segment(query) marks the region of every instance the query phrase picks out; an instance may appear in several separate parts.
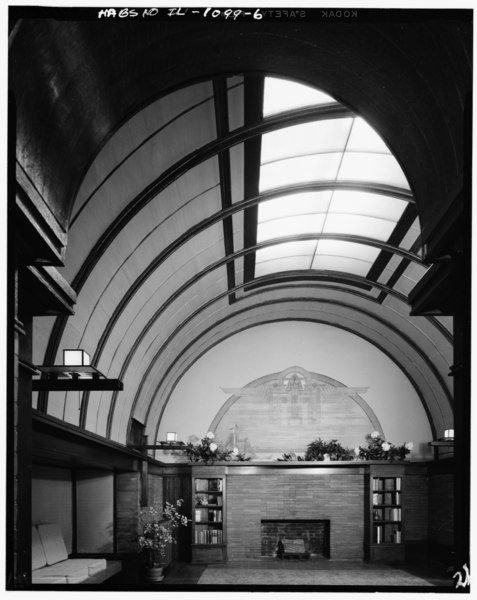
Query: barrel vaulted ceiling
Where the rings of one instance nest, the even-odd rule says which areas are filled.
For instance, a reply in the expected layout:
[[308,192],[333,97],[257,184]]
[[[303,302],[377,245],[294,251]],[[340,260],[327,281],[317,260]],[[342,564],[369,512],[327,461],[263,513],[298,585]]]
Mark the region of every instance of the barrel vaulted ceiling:
[[[452,319],[444,316],[411,316],[407,296],[429,269],[423,257],[419,203],[407,155],[396,152],[394,141],[372,123],[348,100],[335,94],[326,77],[313,83],[291,75],[287,62],[283,69],[216,71],[157,93],[117,115],[114,95],[90,88],[87,93],[99,115],[95,122],[104,132],[94,132],[99,142],[79,181],[68,215],[68,240],[64,267],[57,268],[77,293],[75,315],[35,319],[35,357],[45,364],[60,363],[63,348],[82,348],[91,354],[93,364],[106,376],[124,381],[124,392],[42,393],[34,401],[37,409],[112,440],[125,444],[132,417],[144,424],[152,437],[157,431],[163,411],[177,382],[194,362],[216,344],[246,328],[282,320],[302,320],[329,324],[356,333],[377,346],[397,363],[414,385],[435,432],[452,421],[452,389],[448,373],[452,360]],[[81,42],[71,46],[71,59],[87,55],[86,28],[57,24],[43,25],[59,46],[69,28]],[[51,92],[61,98],[68,78],[57,65],[58,79],[47,73]],[[24,132],[19,133],[18,168],[29,172]],[[130,36],[131,47],[145,49],[135,33]],[[93,67],[89,75],[91,87],[95,74]]]

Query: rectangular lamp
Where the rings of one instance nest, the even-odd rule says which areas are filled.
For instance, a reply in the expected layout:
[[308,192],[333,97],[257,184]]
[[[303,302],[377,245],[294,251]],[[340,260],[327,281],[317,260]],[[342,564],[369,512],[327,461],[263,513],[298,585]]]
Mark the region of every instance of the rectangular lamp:
[[90,366],[90,357],[88,353],[81,349],[74,350],[68,349],[70,350],[63,350],[63,364],[66,366]]

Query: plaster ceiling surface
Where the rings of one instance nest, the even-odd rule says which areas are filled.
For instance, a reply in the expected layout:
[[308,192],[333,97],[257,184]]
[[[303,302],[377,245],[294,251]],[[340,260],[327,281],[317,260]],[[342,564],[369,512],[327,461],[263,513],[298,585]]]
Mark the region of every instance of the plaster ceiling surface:
[[[409,316],[408,294],[428,271],[423,258],[420,216],[414,192],[423,184],[414,176],[416,167],[409,159],[417,143],[414,135],[406,148],[392,126],[380,132],[366,119],[366,110],[356,111],[351,100],[344,105],[330,69],[323,73],[326,90],[291,77],[291,67],[284,58],[282,73],[277,65],[262,72],[216,70],[213,76],[187,77],[162,93],[138,88],[128,110],[119,110],[112,86],[108,123],[103,121],[99,143],[93,149],[70,208],[66,261],[60,270],[78,294],[75,316],[37,323],[35,354],[48,362],[58,361],[64,347],[84,347],[103,375],[124,380],[124,392],[52,394],[45,401],[46,412],[115,441],[126,443],[131,417],[139,420],[153,436],[172,391],[188,368],[210,348],[243,329],[276,320],[307,320],[335,325],[354,332],[376,345],[402,368],[418,392],[433,428],[439,430],[452,419],[452,391],[447,375],[452,359],[452,324],[447,320]],[[98,44],[98,61],[105,59],[104,48]],[[402,103],[412,107],[412,98],[405,97]],[[155,77],[140,86],[154,86]]]

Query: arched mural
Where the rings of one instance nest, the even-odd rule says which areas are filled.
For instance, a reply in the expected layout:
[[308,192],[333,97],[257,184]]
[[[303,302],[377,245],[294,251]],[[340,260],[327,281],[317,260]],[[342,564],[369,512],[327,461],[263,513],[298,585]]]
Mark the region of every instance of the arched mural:
[[303,454],[311,441],[320,438],[324,440],[338,439],[345,446],[354,447],[363,441],[366,434],[374,430],[382,431],[380,423],[372,410],[360,395],[366,393],[368,387],[349,387],[324,375],[309,372],[297,365],[278,373],[270,374],[255,380],[241,388],[222,388],[224,392],[233,394],[224,404],[211,423],[210,430],[215,432],[216,438],[229,448],[237,447],[240,451],[256,460],[269,460],[278,458],[284,453]]

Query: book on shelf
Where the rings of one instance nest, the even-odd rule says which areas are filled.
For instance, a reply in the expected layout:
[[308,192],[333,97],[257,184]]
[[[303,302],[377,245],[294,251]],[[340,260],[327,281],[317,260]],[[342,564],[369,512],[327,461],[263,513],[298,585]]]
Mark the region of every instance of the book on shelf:
[[395,489],[399,491],[401,490],[401,478],[399,477],[397,478],[396,479],[396,484]]
[[400,544],[401,542],[401,531],[397,530],[393,532],[393,542],[397,544]]
[[373,491],[381,491],[383,488],[383,479],[381,478],[373,478]]
[[195,535],[195,544],[205,544],[212,545],[221,544],[223,541],[223,534],[222,530],[214,529],[205,529],[200,530],[196,530]]
[[382,543],[383,539],[383,527],[381,526],[377,526],[376,529],[376,543],[378,544]]
[[375,493],[373,495],[373,505],[378,505],[383,503],[383,499],[381,494]]
[[219,492],[223,491],[223,484],[222,479],[218,478],[211,478],[207,479],[199,478],[195,478],[195,492],[212,492],[219,491]]
[[396,479],[394,478],[385,478],[384,481],[384,489],[387,490],[395,490],[396,486]]

